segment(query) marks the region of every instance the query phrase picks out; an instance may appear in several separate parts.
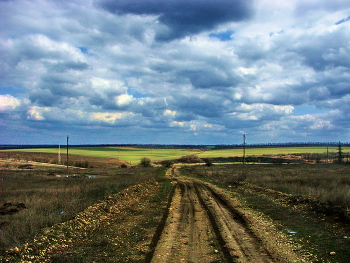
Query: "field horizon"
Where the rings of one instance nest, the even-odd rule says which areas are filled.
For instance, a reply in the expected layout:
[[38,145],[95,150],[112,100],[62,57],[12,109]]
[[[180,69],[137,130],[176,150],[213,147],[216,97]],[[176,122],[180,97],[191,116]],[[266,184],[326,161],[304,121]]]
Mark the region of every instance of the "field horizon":
[[[137,164],[141,159],[145,157],[149,158],[153,161],[174,160],[187,155],[198,155],[199,158],[235,157],[239,156],[243,156],[243,149],[236,148],[234,149],[205,149],[201,148],[195,149],[178,148],[180,149],[154,148],[124,147],[109,146],[101,147],[93,147],[69,147],[69,155],[85,156],[90,157],[117,158],[125,160],[132,164]],[[283,155],[302,154],[325,154],[327,153],[335,155],[339,152],[339,148],[334,146],[330,147],[320,146],[313,146],[307,147],[304,146],[300,147],[265,147],[255,148],[247,147],[245,150],[245,156]],[[64,145],[59,148],[31,148],[17,149],[1,150],[4,152],[18,151],[22,152],[45,153],[55,154],[65,156],[67,148]],[[342,148],[342,153],[348,154],[350,151],[350,147],[346,146]]]

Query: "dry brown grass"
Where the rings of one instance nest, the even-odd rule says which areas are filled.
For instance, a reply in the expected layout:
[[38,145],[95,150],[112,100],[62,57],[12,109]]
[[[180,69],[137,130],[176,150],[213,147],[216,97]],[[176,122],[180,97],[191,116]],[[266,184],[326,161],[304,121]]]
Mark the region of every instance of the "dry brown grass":
[[314,198],[323,202],[328,202],[334,205],[338,205],[350,208],[350,167],[346,165],[331,164],[327,165],[311,165],[304,164],[300,165],[219,165],[208,167],[204,166],[188,167],[182,168],[189,173],[203,178],[207,177],[227,185],[236,182],[243,181],[257,185],[266,188],[289,194]]
[[[58,154],[46,153],[27,152],[15,151],[0,151],[0,158],[4,160],[21,161],[29,162],[30,161],[46,163],[55,164],[60,164],[65,165],[67,164],[66,159],[66,155],[64,154],[61,155],[61,161],[59,162]],[[87,168],[112,168],[121,167],[122,165],[131,166],[128,162],[122,159],[116,158],[111,158],[93,157],[87,156],[69,155],[69,159],[68,161],[70,166],[82,167]]]
[[44,228],[49,227],[57,223],[70,219],[79,212],[110,195],[130,186],[156,177],[156,168],[150,168],[144,169],[140,168],[92,169],[86,169],[84,170],[46,167],[42,168],[35,166],[34,169],[22,170],[12,170],[8,168],[0,170],[0,207],[5,203],[24,203],[26,208],[14,214],[0,215],[0,251],[21,244]]

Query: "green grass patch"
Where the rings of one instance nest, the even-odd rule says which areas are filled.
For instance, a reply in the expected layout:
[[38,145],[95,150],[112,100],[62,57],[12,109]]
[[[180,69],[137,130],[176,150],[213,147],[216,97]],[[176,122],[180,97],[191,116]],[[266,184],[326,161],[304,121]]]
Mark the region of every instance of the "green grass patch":
[[[161,149],[139,148],[111,147],[73,147],[69,149],[69,155],[76,155],[93,157],[116,158],[123,159],[135,165],[139,163],[141,159],[145,157],[149,158],[153,161],[168,160],[172,160],[180,158],[182,156],[195,154],[202,158],[226,157],[235,156],[243,156],[243,149],[226,149],[220,150],[198,151],[190,151],[183,149]],[[275,148],[246,148],[246,156],[259,155],[257,156],[266,155],[276,155],[281,154],[283,155],[299,153],[324,153],[327,151],[326,147],[279,147]],[[17,151],[43,153],[51,153],[58,154],[58,148],[40,148],[38,149],[17,149],[13,151]],[[328,149],[329,153],[333,152],[334,153],[338,151],[338,147],[329,147]],[[350,151],[350,147],[341,147],[344,153]],[[66,148],[61,147],[61,153],[63,157],[66,153]],[[6,151],[12,151],[11,149]]]
[[[176,159],[182,156],[192,154],[194,153],[192,152],[179,149],[160,149],[138,148],[129,148],[107,147],[78,147],[76,148],[69,148],[69,155],[74,155],[94,157],[114,158],[118,158],[123,159],[135,165],[139,164],[140,160],[145,157],[149,158],[153,161],[168,160]],[[53,153],[58,154],[58,148],[41,148],[37,149],[16,149],[15,151],[31,152],[40,153]],[[66,148],[61,148],[61,155],[64,157],[66,153]]]
[[[259,155],[257,156],[268,155],[290,154],[303,153],[323,153],[327,152],[327,147],[277,147],[275,148],[246,148],[246,156]],[[218,150],[206,151],[198,153],[200,158],[209,157],[222,157],[239,156],[243,156],[243,149],[226,149],[222,150]],[[338,152],[338,147],[329,147],[328,149],[329,153],[334,152]],[[342,147],[342,152],[350,152],[350,147]]]

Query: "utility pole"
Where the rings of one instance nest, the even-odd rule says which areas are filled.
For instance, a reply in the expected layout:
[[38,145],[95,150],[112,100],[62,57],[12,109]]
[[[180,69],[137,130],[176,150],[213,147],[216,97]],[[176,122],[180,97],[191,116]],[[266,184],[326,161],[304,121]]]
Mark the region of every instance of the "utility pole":
[[246,162],[246,136],[247,135],[243,134],[243,164],[247,163]]
[[60,143],[59,145],[58,158],[58,164],[61,164],[61,156]]
[[66,148],[67,152],[67,155],[66,153],[67,157],[66,155],[67,161],[67,170],[69,165],[68,163],[69,159],[68,155],[69,157],[68,152],[68,148],[69,142],[68,144],[69,140],[69,136],[67,134],[67,150]]

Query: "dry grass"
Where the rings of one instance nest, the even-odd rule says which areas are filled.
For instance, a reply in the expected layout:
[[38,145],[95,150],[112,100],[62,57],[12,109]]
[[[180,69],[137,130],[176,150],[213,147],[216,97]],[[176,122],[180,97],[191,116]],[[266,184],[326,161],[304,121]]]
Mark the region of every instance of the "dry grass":
[[314,198],[324,202],[328,202],[334,205],[338,205],[350,208],[350,171],[348,165],[339,165],[335,164],[323,165],[308,165],[303,165],[219,165],[208,167],[204,166],[188,167],[182,168],[190,174],[205,178],[208,178],[226,185],[232,183],[243,181],[257,185],[266,188],[289,194]]
[[328,165],[320,164],[311,165],[306,164],[300,165],[216,165],[209,167],[203,165],[199,166],[183,167],[182,172],[211,182],[229,190],[235,197],[240,199],[249,207],[262,213],[272,219],[275,225],[284,233],[297,233],[292,235],[288,234],[289,238],[307,255],[315,255],[317,259],[311,262],[349,262],[350,255],[349,248],[350,196],[350,179],[349,166],[337,164]]
[[[59,154],[40,152],[33,152],[11,151],[0,151],[0,157],[2,160],[23,161],[27,162],[31,161],[45,163],[67,165],[67,157],[65,153],[62,153],[60,161],[58,155]],[[95,157],[87,156],[69,155],[69,161],[68,159],[69,166],[73,166],[87,168],[110,168],[121,167],[122,165],[131,166],[128,162],[122,159],[116,158],[111,158]]]
[[14,214],[0,215],[0,251],[23,243],[28,239],[32,237],[39,231],[54,224],[70,219],[80,211],[112,194],[132,185],[155,178],[157,173],[155,168],[142,169],[137,167],[124,169],[120,168],[112,169],[93,169],[79,170],[75,169],[37,168],[30,170],[14,170],[4,169],[0,170],[0,207],[5,203],[24,203],[26,208]]

